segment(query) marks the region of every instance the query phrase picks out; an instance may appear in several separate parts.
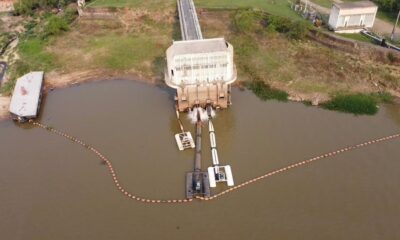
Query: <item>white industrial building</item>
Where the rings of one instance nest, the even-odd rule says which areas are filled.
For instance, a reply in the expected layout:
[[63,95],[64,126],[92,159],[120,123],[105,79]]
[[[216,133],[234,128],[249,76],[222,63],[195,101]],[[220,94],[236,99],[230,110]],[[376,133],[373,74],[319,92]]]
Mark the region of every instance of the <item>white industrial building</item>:
[[180,111],[185,111],[186,109],[195,105],[202,105],[211,104],[216,107],[226,108],[230,102],[230,84],[236,80],[237,76],[236,69],[233,59],[233,46],[227,42],[222,38],[216,38],[214,39],[207,39],[180,41],[175,41],[171,47],[167,51],[167,69],[165,73],[165,80],[167,85],[173,88],[177,89],[177,95],[178,107]]
[[373,27],[378,8],[373,2],[369,1],[361,1],[357,2],[334,3],[332,7],[330,12],[329,23],[329,27],[336,32],[343,33],[351,33],[360,32],[364,28],[371,28]]

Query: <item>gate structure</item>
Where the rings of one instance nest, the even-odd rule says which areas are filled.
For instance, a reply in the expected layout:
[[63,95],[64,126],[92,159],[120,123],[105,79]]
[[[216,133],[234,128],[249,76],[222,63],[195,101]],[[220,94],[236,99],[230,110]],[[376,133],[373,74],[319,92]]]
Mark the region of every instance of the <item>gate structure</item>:
[[178,111],[186,111],[195,106],[199,106],[204,107],[211,104],[214,108],[227,108],[231,103],[231,84],[236,80],[237,76],[236,67],[233,60],[234,52],[232,45],[227,42],[224,38],[203,39],[201,30],[193,0],[178,0],[178,10],[181,29],[182,41],[174,41],[172,45],[166,52],[167,58],[167,68],[165,72],[165,81],[168,86],[177,90],[176,98]]

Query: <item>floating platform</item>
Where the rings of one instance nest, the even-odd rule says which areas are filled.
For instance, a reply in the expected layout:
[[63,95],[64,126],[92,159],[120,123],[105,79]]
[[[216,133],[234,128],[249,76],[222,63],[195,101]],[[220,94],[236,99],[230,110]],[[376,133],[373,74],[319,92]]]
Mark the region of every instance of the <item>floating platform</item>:
[[210,167],[208,168],[209,180],[210,187],[215,188],[218,182],[226,182],[227,184],[227,186],[234,186],[234,182],[231,168],[228,164],[227,166],[218,166]]
[[191,134],[190,132],[182,132],[177,134],[176,133],[175,137],[179,150],[182,151],[186,149],[191,149],[195,148],[195,144]]
[[218,183],[222,182],[226,182],[228,186],[234,186],[234,183],[232,171],[230,166],[228,165],[224,166],[220,166],[219,163],[216,140],[215,131],[214,127],[211,120],[209,120],[209,129],[210,139],[211,151],[213,166],[208,168],[210,187],[215,188],[217,184]]
[[14,120],[21,122],[24,122],[30,119],[36,118],[39,112],[42,94],[43,82],[44,72],[41,71],[37,72],[31,72],[23,76],[17,80],[11,100],[10,106],[9,110]]
[[206,172],[194,171],[196,172],[190,172],[186,174],[186,198],[191,199],[197,196],[204,197],[210,197],[210,186],[208,173]]

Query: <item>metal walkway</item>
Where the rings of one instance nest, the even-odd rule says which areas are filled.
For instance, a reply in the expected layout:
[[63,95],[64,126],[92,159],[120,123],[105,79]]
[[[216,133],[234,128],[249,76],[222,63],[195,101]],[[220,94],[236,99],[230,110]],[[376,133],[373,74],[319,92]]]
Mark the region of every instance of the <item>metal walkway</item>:
[[203,39],[202,33],[201,30],[193,0],[177,0],[180,24],[181,28],[182,40],[198,40]]

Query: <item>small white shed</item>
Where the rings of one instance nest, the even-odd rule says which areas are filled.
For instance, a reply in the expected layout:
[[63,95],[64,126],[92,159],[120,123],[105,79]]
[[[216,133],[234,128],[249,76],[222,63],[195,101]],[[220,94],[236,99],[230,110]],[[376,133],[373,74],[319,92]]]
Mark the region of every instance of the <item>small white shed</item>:
[[344,33],[351,33],[360,32],[364,28],[372,28],[374,24],[375,19],[378,8],[373,2],[369,1],[360,1],[357,2],[334,3],[331,9],[330,14],[329,21],[329,25],[335,32]]

